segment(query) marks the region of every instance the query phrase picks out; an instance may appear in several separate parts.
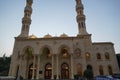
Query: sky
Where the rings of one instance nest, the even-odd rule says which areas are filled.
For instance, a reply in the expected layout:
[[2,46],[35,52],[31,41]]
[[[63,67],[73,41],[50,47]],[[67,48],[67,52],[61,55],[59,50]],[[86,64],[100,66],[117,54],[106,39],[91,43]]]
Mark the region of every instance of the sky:
[[[33,11],[31,18],[32,18],[32,22],[30,27],[30,31],[29,35],[33,34],[40,38],[49,33],[50,34],[53,36],[59,36],[64,33],[65,33],[70,36],[76,36],[78,33],[78,28],[76,20],[76,14],[75,7],[76,3],[75,0],[34,0],[32,5]],[[91,34],[92,34],[92,42],[113,42],[114,44],[115,49],[116,53],[120,53],[120,0],[82,0],[84,7],[84,13],[86,17],[86,28],[88,33]],[[24,8],[26,4],[26,0],[0,0],[0,56],[3,56],[5,53],[8,57],[9,56],[12,54],[14,43],[14,37],[16,37],[20,34],[22,25],[21,21],[24,15]]]

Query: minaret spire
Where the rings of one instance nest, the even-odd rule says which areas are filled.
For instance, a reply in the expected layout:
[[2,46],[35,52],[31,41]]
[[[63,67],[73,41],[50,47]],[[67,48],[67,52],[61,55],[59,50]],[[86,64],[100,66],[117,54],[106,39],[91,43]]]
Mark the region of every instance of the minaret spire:
[[76,10],[77,14],[76,19],[78,24],[78,28],[79,32],[78,35],[87,35],[88,34],[86,30],[85,17],[84,12],[84,8],[81,0],[76,0]]
[[26,6],[24,10],[24,17],[22,19],[22,24],[21,35],[20,33],[19,37],[28,37],[29,35],[29,30],[31,22],[31,19],[32,9],[31,5],[32,7],[33,0],[26,0]]

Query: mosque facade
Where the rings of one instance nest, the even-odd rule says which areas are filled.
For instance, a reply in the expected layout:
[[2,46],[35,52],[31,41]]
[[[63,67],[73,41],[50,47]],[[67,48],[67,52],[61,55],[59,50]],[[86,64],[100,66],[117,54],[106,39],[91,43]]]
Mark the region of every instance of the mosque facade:
[[24,11],[24,16],[22,19],[22,27],[21,32],[19,36],[15,37],[15,41],[13,51],[11,62],[10,66],[9,75],[17,77],[18,73],[25,79],[55,79],[53,78],[60,79],[74,79],[74,75],[79,74],[77,75],[82,75],[88,65],[92,69],[94,76],[99,75],[111,75],[114,73],[118,73],[119,71],[118,63],[117,62],[114,48],[114,44],[111,42],[92,42],[91,36],[92,35],[87,32],[86,27],[85,21],[86,19],[84,13],[84,8],[81,0],[76,0],[76,14],[77,12],[76,20],[78,24],[78,32],[77,36],[75,36],[71,37],[64,33],[58,37],[53,37],[52,35],[48,34],[41,38],[39,38],[34,35],[29,35],[29,31],[31,22],[32,6],[33,0],[26,0],[26,5]]

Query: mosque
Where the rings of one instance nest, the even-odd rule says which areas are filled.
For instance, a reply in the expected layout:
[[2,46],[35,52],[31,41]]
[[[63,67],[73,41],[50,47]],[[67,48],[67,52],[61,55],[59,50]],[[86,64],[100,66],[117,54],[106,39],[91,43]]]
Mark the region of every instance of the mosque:
[[75,0],[76,2],[76,14],[77,12],[76,20],[78,24],[78,34],[75,36],[69,36],[65,33],[60,35],[59,37],[55,37],[49,34],[48,34],[43,37],[39,38],[34,35],[29,35],[29,32],[31,21],[32,8],[33,0],[26,0],[26,5],[24,11],[24,16],[22,19],[22,27],[21,32],[19,36],[15,37],[15,39],[12,57],[10,66],[9,75],[9,76],[13,76],[17,77],[18,73],[25,79],[54,79],[55,76],[57,80],[58,79],[74,79],[74,75],[78,74],[82,75],[86,68],[86,66],[89,66],[92,70],[94,74],[94,76],[99,75],[111,75],[114,73],[118,73],[119,71],[118,63],[117,62],[114,48],[114,44],[111,42],[92,42],[91,35],[87,31],[85,22],[86,18],[84,14],[84,8],[81,0]]

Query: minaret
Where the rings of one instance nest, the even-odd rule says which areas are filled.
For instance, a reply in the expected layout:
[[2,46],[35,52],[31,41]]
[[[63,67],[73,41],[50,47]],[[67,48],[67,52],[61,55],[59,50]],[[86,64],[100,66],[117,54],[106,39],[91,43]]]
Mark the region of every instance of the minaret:
[[22,19],[22,25],[21,34],[17,37],[28,37],[29,36],[29,32],[31,21],[32,7],[31,8],[33,1],[34,0],[26,0],[26,6],[24,10],[24,17]]
[[76,0],[76,10],[77,14],[76,18],[78,25],[78,29],[79,31],[78,36],[81,35],[87,35],[88,34],[86,30],[85,17],[84,12],[84,8],[81,0]]

